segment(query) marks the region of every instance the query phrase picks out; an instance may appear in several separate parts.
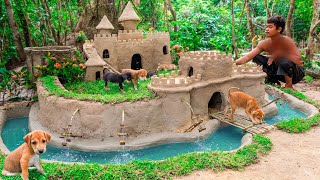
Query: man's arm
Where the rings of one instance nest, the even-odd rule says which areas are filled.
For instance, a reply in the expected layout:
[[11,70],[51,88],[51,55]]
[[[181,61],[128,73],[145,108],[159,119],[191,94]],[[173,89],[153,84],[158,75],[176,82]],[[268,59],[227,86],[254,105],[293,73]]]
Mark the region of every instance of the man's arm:
[[246,55],[242,57],[235,61],[237,66],[238,65],[244,64],[253,59],[256,55],[260,54],[263,50],[263,49],[258,46],[255,48]]

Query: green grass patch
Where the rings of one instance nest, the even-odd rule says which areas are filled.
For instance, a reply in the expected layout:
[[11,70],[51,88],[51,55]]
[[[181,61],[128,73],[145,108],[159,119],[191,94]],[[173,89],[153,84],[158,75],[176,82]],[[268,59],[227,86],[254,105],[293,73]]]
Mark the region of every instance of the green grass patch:
[[311,76],[307,75],[303,78],[307,81],[306,82],[310,83],[314,81],[314,78]]
[[295,118],[277,123],[276,126],[278,128],[287,132],[292,133],[300,133],[308,131],[314,126],[318,126],[320,122],[320,113],[318,113],[318,114],[309,118]]
[[[214,151],[199,153],[191,153],[180,155],[160,161],[134,161],[130,163],[120,165],[104,164],[106,165],[92,164],[72,164],[50,163],[42,163],[43,167],[46,172],[46,175],[41,175],[35,170],[29,170],[30,174],[30,179],[171,179],[172,177],[186,175],[196,170],[211,169],[215,171],[221,171],[225,169],[232,169],[239,170],[243,169],[248,165],[257,162],[260,155],[264,155],[271,150],[272,146],[270,139],[260,135],[254,135],[254,139],[253,143],[235,152],[229,153],[231,152]],[[4,156],[0,154],[0,168],[3,169]],[[19,177],[10,177],[6,178],[0,174],[0,178],[11,179],[22,179]]]
[[40,79],[42,81],[43,85],[48,91],[50,95],[55,95],[63,97],[68,98],[83,100],[91,100],[106,103],[118,103],[127,101],[131,102],[141,100],[152,99],[156,98],[155,93],[147,88],[147,87],[150,82],[150,78],[145,81],[139,81],[138,90],[134,90],[132,83],[124,82],[124,86],[125,94],[120,91],[118,84],[109,82],[108,85],[111,90],[105,90],[104,85],[104,81],[101,80],[92,82],[76,82],[64,85],[68,91],[66,91],[54,83],[54,76],[47,76]]
[[[311,117],[305,118],[294,118],[289,120],[278,122],[280,123],[275,124],[275,125],[277,128],[290,133],[302,133],[308,131],[314,126],[318,126],[320,122],[320,113],[317,114]],[[320,107],[320,102],[318,101],[313,100],[306,96],[302,93],[298,91],[294,91],[282,88],[278,88],[284,92],[292,95],[299,99],[309,103],[315,106],[319,109]]]
[[174,70],[162,70],[158,72],[157,73],[158,77],[160,74],[164,74],[164,75],[168,73],[171,75],[171,72],[174,71],[175,71],[176,75],[178,73],[178,69]]
[[309,103],[315,106],[319,109],[320,107],[320,102],[318,101],[316,101],[308,97],[302,93],[298,91],[293,91],[288,89],[280,88],[278,88],[284,92],[292,95],[299,99]]

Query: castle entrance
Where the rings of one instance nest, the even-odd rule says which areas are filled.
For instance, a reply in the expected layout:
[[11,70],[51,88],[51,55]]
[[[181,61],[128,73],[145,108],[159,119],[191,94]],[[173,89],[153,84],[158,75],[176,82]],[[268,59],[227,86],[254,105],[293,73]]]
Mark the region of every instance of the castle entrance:
[[139,70],[142,69],[141,56],[139,54],[135,54],[132,56],[131,69],[135,70]]
[[222,94],[219,92],[215,92],[210,99],[210,100],[208,104],[208,112],[209,114],[217,112],[223,110],[221,109],[222,107]]

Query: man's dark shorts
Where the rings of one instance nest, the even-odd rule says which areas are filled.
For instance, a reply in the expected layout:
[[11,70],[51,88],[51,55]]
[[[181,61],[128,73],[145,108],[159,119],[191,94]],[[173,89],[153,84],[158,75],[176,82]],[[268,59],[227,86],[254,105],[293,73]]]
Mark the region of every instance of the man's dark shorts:
[[263,70],[267,75],[266,81],[270,83],[275,83],[280,84],[279,80],[280,81],[285,82],[285,80],[284,75],[288,74],[287,75],[292,78],[292,83],[295,84],[301,81],[305,75],[305,71],[303,67],[298,66],[289,60],[285,58],[281,58],[277,60],[270,65],[271,66],[267,65],[268,58],[262,55],[256,55],[253,60],[256,64],[261,65],[263,66]]

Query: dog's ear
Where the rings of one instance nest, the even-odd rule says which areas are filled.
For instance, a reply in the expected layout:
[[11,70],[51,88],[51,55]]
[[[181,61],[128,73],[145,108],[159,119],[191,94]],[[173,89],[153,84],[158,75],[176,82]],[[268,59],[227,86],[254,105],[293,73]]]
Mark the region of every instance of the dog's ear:
[[28,134],[23,137],[25,138],[23,138],[26,143],[29,144],[30,144],[31,139],[31,135],[32,133],[31,132],[29,133]]
[[51,139],[51,135],[48,133],[43,131],[45,137],[47,142],[49,142]]

